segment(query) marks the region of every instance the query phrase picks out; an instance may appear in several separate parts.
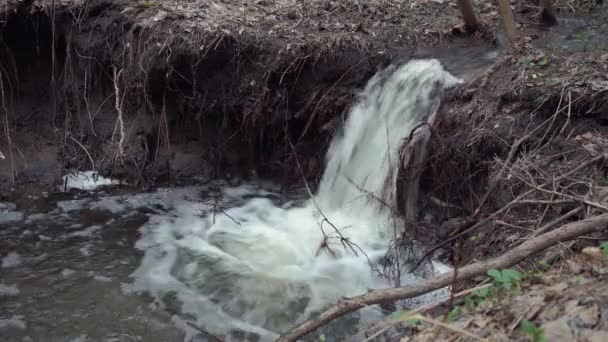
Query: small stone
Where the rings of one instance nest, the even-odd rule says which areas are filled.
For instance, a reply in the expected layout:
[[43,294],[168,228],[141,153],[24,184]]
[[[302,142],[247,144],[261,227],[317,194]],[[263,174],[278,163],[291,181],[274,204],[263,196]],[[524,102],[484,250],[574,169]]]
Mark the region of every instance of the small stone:
[[563,310],[567,313],[573,313],[579,311],[579,300],[575,300],[570,300],[565,303],[565,310]]
[[581,341],[590,342],[603,342],[608,341],[608,331],[600,330],[601,331],[596,331],[588,329],[585,329],[581,335],[582,338]]
[[[580,321],[584,327],[593,327],[598,324],[600,314],[598,306],[594,304],[589,307],[585,309],[581,312],[577,314],[577,317]],[[604,340],[608,342],[608,339]]]
[[560,319],[548,322],[542,325],[542,328],[548,341],[557,342],[572,342],[574,339],[574,335],[571,330],[566,319],[560,317]]
[[539,319],[543,321],[551,321],[556,319],[561,316],[561,312],[562,312],[561,308],[557,305],[550,305],[550,306],[542,311],[539,315]]

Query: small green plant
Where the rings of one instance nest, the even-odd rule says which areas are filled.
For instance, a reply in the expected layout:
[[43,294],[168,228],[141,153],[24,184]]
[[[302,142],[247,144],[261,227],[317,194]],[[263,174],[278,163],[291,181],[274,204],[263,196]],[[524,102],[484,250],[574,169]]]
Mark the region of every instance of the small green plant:
[[479,241],[483,239],[485,235],[484,233],[478,233],[473,235],[468,239],[471,241]]
[[454,306],[450,311],[447,316],[447,320],[450,322],[452,322],[456,320],[460,315],[463,311],[463,308],[460,306]]
[[534,68],[535,67],[546,67],[549,63],[549,58],[544,54],[543,54],[536,58],[523,57],[519,59],[519,61],[525,68],[529,70]]
[[529,337],[532,342],[547,342],[547,338],[546,338],[544,333],[544,329],[538,327],[533,323],[527,320],[523,320],[521,325],[522,329],[523,332]]
[[601,249],[603,253],[605,258],[608,258],[608,241],[606,241],[601,244],[600,245],[600,249]]
[[156,8],[160,6],[160,3],[156,1],[147,1],[142,4],[142,8],[143,7],[146,9]]
[[571,277],[569,280],[570,283],[575,284],[579,284],[585,278],[581,275],[578,275]]
[[487,273],[494,281],[498,285],[508,290],[514,294],[519,294],[521,291],[521,282],[524,278],[524,274],[518,271],[511,269],[505,269],[501,270],[491,269]]
[[460,315],[472,310],[489,300],[496,299],[496,290],[494,286],[484,287],[473,291],[469,296],[465,297],[464,304],[455,306],[448,312],[447,319],[450,322],[455,321]]
[[518,61],[527,69],[532,69],[535,65],[535,64],[532,59],[526,58],[522,58]]
[[142,4],[142,6],[144,9],[144,14],[147,16],[151,16],[155,14],[156,14],[157,9],[160,7],[160,3],[157,1],[147,1]]
[[553,87],[557,85],[559,83],[555,80],[553,79],[549,79],[545,81],[545,84],[549,87]]

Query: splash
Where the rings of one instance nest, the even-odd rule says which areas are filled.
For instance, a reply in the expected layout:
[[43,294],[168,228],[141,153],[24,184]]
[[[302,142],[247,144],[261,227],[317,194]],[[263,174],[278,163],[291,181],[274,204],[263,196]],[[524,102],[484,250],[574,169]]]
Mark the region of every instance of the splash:
[[[395,203],[395,184],[400,145],[416,125],[426,120],[437,107],[439,91],[459,83],[458,79],[446,72],[437,60],[416,60],[400,67],[390,67],[372,78],[346,120],[343,130],[335,137],[327,154],[327,165],[316,195],[301,206],[280,205],[271,192],[261,192],[252,187],[223,188],[220,196],[211,201],[175,201],[171,216],[154,215],[142,229],[142,237],[136,246],[145,252],[141,265],[134,274],[133,290],[151,292],[162,306],[178,306],[181,313],[195,318],[196,324],[215,334],[225,336],[226,340],[271,340],[296,322],[306,318],[342,297],[362,294],[370,289],[389,287],[389,283],[374,270],[387,251],[390,230],[395,219],[390,212]],[[415,276],[403,274],[402,283],[415,281]]]

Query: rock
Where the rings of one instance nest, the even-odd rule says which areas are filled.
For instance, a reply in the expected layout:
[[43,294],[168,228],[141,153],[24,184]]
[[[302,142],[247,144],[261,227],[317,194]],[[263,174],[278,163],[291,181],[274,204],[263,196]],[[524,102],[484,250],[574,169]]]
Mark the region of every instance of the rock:
[[[599,321],[600,316],[600,312],[597,304],[593,304],[576,315],[576,317],[583,327],[593,327],[597,325]],[[608,339],[603,340],[608,342]]]
[[603,342],[608,341],[608,331],[600,330],[601,331],[596,331],[588,329],[586,329],[582,332],[580,341],[589,342]]
[[543,329],[548,341],[557,342],[572,342],[574,339],[574,334],[569,326],[566,318],[560,318],[560,319],[548,322],[542,325],[542,329]]

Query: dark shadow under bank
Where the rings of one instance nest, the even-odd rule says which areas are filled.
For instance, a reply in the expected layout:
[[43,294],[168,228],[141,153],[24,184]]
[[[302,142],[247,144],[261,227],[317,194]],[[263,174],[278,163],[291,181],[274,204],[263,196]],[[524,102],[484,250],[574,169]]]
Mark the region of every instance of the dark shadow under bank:
[[[0,30],[3,52],[0,56],[6,111],[11,145],[3,138],[1,151],[8,157],[1,162],[0,172],[4,189],[14,176],[17,184],[34,183],[51,186],[64,172],[94,168],[141,186],[193,177],[251,176],[253,170],[263,177],[293,179],[301,177],[291,166],[293,157],[285,136],[289,136],[302,160],[307,176],[318,172],[332,128],[323,126],[341,114],[353,100],[356,91],[375,71],[378,65],[387,64],[387,57],[370,57],[363,51],[344,49],[331,55],[309,57],[277,55],[277,47],[267,43],[261,45],[247,38],[237,41],[229,38],[209,35],[207,47],[202,50],[193,47],[191,37],[168,37],[160,30],[151,30],[133,26],[128,16],[122,15],[120,6],[107,6],[107,2],[100,2],[100,8],[92,6],[80,22],[75,22],[70,12],[58,10],[53,19],[45,12],[30,13],[27,5],[8,15]],[[118,118],[114,94],[117,85],[121,96],[121,105],[124,133],[121,157],[115,154],[120,137],[116,133]],[[307,120],[312,112],[317,119]],[[160,42],[168,43],[166,47],[159,47]]]

